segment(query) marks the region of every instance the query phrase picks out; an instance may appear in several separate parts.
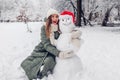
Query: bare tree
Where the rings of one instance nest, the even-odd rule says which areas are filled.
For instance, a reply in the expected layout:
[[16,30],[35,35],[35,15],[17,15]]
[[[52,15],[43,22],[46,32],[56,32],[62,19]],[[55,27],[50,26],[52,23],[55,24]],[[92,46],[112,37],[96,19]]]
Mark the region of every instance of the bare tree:
[[110,7],[112,8],[108,8],[105,14],[105,16],[102,23],[102,26],[107,26],[108,19],[110,15],[110,13],[112,9],[115,5],[115,4]]
[[77,26],[81,26],[81,20],[82,14],[81,16],[82,8],[82,0],[77,0],[77,20],[76,24]]

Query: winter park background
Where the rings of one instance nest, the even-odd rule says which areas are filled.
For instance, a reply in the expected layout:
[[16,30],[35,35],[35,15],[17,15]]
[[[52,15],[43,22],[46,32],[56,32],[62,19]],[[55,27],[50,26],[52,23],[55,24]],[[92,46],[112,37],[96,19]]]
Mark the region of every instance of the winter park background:
[[[54,8],[58,10],[60,12],[63,10],[70,10],[74,12],[74,9],[70,2],[70,0],[0,0],[0,62],[1,60],[0,67],[0,80],[28,80],[20,66],[20,64],[26,57],[30,55],[30,54],[34,48],[40,41],[40,29],[41,27],[44,23],[44,19],[46,15],[47,10],[50,8]],[[120,28],[120,0],[86,0],[82,1],[82,8],[84,12],[84,16],[90,21],[93,26],[92,27],[88,24],[84,25],[82,21],[82,25],[80,28],[82,32],[82,36],[81,37],[84,41],[79,51],[78,56],[79,56],[82,63],[83,70],[81,72],[81,78],[78,80],[120,80]],[[107,12],[108,10],[109,16],[108,21],[106,26],[102,26],[102,23],[104,19]],[[77,7],[77,0],[71,0],[73,4]]]

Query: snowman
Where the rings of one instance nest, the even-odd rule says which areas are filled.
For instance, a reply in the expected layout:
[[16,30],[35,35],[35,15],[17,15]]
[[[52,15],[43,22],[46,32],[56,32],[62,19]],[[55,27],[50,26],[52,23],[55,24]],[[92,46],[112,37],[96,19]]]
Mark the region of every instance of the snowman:
[[80,47],[80,43],[81,37],[80,39],[81,33],[81,32],[78,27],[77,29],[74,24],[75,20],[74,19],[74,14],[72,12],[68,11],[63,11],[60,16],[59,19],[60,20],[59,25],[61,27],[59,27],[62,34],[60,35],[57,41],[56,48],[57,46],[57,49],[61,50],[59,51],[63,51],[70,50],[74,52],[72,53],[76,53],[79,49]]
[[72,51],[72,54],[73,56],[69,58],[64,59],[56,58],[56,65],[54,71],[53,78],[54,76],[53,80],[79,80],[80,78],[81,73],[82,69],[82,64],[80,59],[77,55],[79,48],[80,50],[81,41],[81,37],[80,39],[81,33],[80,31],[78,27],[77,29],[74,24],[74,14],[72,12],[68,11],[63,11],[60,16],[59,19],[59,26],[61,33],[59,37],[56,42],[56,45],[57,49],[61,50],[59,51],[64,51],[68,50]]

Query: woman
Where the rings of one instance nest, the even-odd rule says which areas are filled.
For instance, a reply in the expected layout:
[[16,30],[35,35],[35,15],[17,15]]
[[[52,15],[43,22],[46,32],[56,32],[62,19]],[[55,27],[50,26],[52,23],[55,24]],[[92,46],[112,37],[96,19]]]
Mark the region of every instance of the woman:
[[[35,79],[38,78],[42,79],[49,74],[47,73],[49,72],[53,73],[52,72],[54,68],[56,63],[55,58],[56,57],[62,58],[62,59],[71,57],[70,53],[72,52],[70,51],[66,51],[62,52],[58,50],[55,46],[55,41],[51,40],[54,38],[57,39],[59,37],[60,33],[59,27],[58,26],[59,18],[59,14],[56,10],[52,9],[50,9],[47,13],[47,19],[46,24],[41,27],[41,42],[36,46],[31,55],[26,58],[22,63],[21,66],[25,71],[27,76],[28,76],[29,80]],[[41,67],[42,65],[42,69]]]

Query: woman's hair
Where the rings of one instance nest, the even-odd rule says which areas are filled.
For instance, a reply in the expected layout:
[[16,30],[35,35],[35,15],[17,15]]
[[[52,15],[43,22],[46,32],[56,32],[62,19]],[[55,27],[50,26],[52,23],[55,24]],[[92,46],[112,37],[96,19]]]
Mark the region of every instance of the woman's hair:
[[[50,34],[51,30],[49,29],[51,29],[50,26],[52,22],[52,18],[51,20],[52,14],[51,17],[50,15],[46,21],[46,24],[45,28],[46,26],[45,30],[47,38],[51,37],[50,36]],[[58,29],[60,32],[59,26],[58,24]],[[58,20],[58,22],[57,25],[59,22]]]

